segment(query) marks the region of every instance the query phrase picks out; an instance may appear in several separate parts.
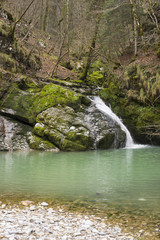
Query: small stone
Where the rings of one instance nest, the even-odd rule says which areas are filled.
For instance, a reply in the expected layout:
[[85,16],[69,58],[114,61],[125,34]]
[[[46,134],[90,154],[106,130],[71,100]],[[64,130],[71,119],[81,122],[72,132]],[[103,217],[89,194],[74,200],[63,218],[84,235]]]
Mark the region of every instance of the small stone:
[[26,200],[24,201],[19,202],[24,206],[28,206],[34,203],[33,202],[33,201]]
[[85,223],[85,225],[90,226],[94,225],[93,224],[93,222],[89,220],[86,220]]
[[98,230],[94,228],[92,231],[94,233],[98,233]]
[[74,237],[82,236],[81,235],[81,233],[79,231],[78,233],[74,233]]
[[29,208],[31,212],[32,211],[35,211],[36,210],[36,206],[34,205]]
[[62,240],[67,240],[68,238],[68,236],[64,235],[63,237],[62,235]]
[[104,232],[99,232],[97,233],[101,236],[105,236],[107,234]]
[[48,203],[44,202],[43,203],[42,201],[41,206],[48,206]]
[[61,209],[59,209],[59,212],[61,213],[65,212]]
[[1,207],[1,208],[5,208],[6,206],[6,204],[2,204]]

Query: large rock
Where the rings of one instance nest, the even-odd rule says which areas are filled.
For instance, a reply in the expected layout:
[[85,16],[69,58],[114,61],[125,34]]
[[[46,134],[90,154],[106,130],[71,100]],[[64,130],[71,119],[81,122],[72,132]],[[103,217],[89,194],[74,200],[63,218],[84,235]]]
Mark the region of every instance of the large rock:
[[60,149],[66,151],[80,151],[96,149],[103,149],[125,147],[125,142],[126,136],[124,132],[120,128],[109,116],[105,115],[98,110],[92,103],[90,107],[84,108],[81,112],[77,112],[72,108],[68,106],[62,107],[53,107],[46,110],[41,113],[37,116],[37,122],[34,128],[34,133],[42,138],[46,138],[50,141],[56,146]]
[[29,131],[27,138],[27,140],[31,149],[39,150],[48,151],[58,152],[60,150],[50,142],[46,140],[42,139],[42,138],[35,135],[30,132]]
[[73,91],[54,84],[50,84],[43,86],[45,87],[40,87],[40,84],[35,84],[33,80],[25,79],[21,78],[15,85],[11,85],[1,102],[1,106],[0,110],[2,113],[12,117],[15,117],[20,120],[33,125],[36,121],[36,116],[43,111],[53,106],[64,105],[68,105],[76,108],[80,107],[81,102],[85,101],[85,97],[79,94],[77,94]]
[[32,130],[31,129],[29,126],[23,124],[7,118],[0,116],[0,151],[4,151],[19,150],[29,149],[29,146],[27,140],[27,133]]

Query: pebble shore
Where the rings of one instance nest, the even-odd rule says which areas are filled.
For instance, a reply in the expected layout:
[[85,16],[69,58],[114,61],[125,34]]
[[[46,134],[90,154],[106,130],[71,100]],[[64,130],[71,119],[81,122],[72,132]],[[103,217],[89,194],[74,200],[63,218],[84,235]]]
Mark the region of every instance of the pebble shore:
[[129,234],[123,233],[119,226],[113,226],[105,224],[105,219],[102,219],[93,215],[89,216],[81,214],[68,212],[60,208],[54,209],[48,206],[47,202],[43,202],[36,205],[32,204],[28,201],[24,201],[20,204],[24,207],[18,206],[7,206],[1,203],[0,206],[0,239],[3,240],[53,240],[71,240],[75,239],[79,240],[83,239],[88,240],[110,240],[114,239],[119,240],[131,240],[136,239]]

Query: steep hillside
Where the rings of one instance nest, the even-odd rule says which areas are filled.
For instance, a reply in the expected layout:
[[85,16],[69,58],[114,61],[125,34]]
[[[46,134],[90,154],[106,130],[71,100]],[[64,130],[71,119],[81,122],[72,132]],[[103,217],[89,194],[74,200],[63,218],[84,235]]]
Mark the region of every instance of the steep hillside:
[[152,46],[148,49],[142,50],[139,51],[136,57],[129,52],[124,52],[122,56],[119,58],[120,66],[114,72],[114,77],[110,84],[108,88],[104,88],[101,92],[101,95],[104,100],[110,102],[114,110],[123,120],[130,130],[134,138],[137,142],[153,144],[160,145],[160,67],[159,56],[157,51],[157,47]]

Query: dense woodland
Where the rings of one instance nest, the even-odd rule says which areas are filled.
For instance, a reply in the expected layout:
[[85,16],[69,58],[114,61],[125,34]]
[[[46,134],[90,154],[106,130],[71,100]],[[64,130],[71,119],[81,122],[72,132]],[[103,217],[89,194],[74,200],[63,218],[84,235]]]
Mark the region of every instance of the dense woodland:
[[[48,52],[55,54],[58,58],[59,62],[65,60],[66,66],[70,66],[73,56],[79,60],[83,59],[82,63],[84,68],[86,67],[84,74],[81,78],[86,79],[91,64],[98,59],[105,63],[108,62],[114,62],[119,64],[118,58],[124,54],[128,49],[128,53],[136,56],[141,48],[145,51],[148,47],[153,46],[157,47],[157,54],[159,54],[158,50],[159,39],[160,1],[146,0],[139,1],[137,0],[125,0],[121,1],[117,0],[102,0],[98,1],[92,0],[82,0],[78,1],[74,0],[40,0],[42,1],[34,0],[27,2],[24,0],[13,1],[9,0],[2,0],[3,6],[13,15],[13,32],[19,33],[22,42],[27,42],[33,31],[39,29],[41,36],[45,35],[52,43]],[[22,29],[19,25],[24,24]]]
[[[120,115],[131,130],[137,127],[136,133],[132,133],[140,142],[145,134],[149,140],[159,144],[160,126],[160,61],[160,1],[152,0],[49,0],[1,0],[1,4],[7,12],[9,31],[8,35],[11,43],[15,38],[19,46],[25,50],[27,57],[21,57],[20,63],[27,62],[27,66],[23,67],[24,74],[30,74],[38,79],[57,79],[73,81],[75,80],[83,86],[88,86],[93,89],[99,89],[99,94],[105,101],[110,103],[117,114]],[[1,67],[8,71],[15,73],[19,72],[18,67],[9,67],[0,65]],[[2,15],[1,20],[5,21]]]

